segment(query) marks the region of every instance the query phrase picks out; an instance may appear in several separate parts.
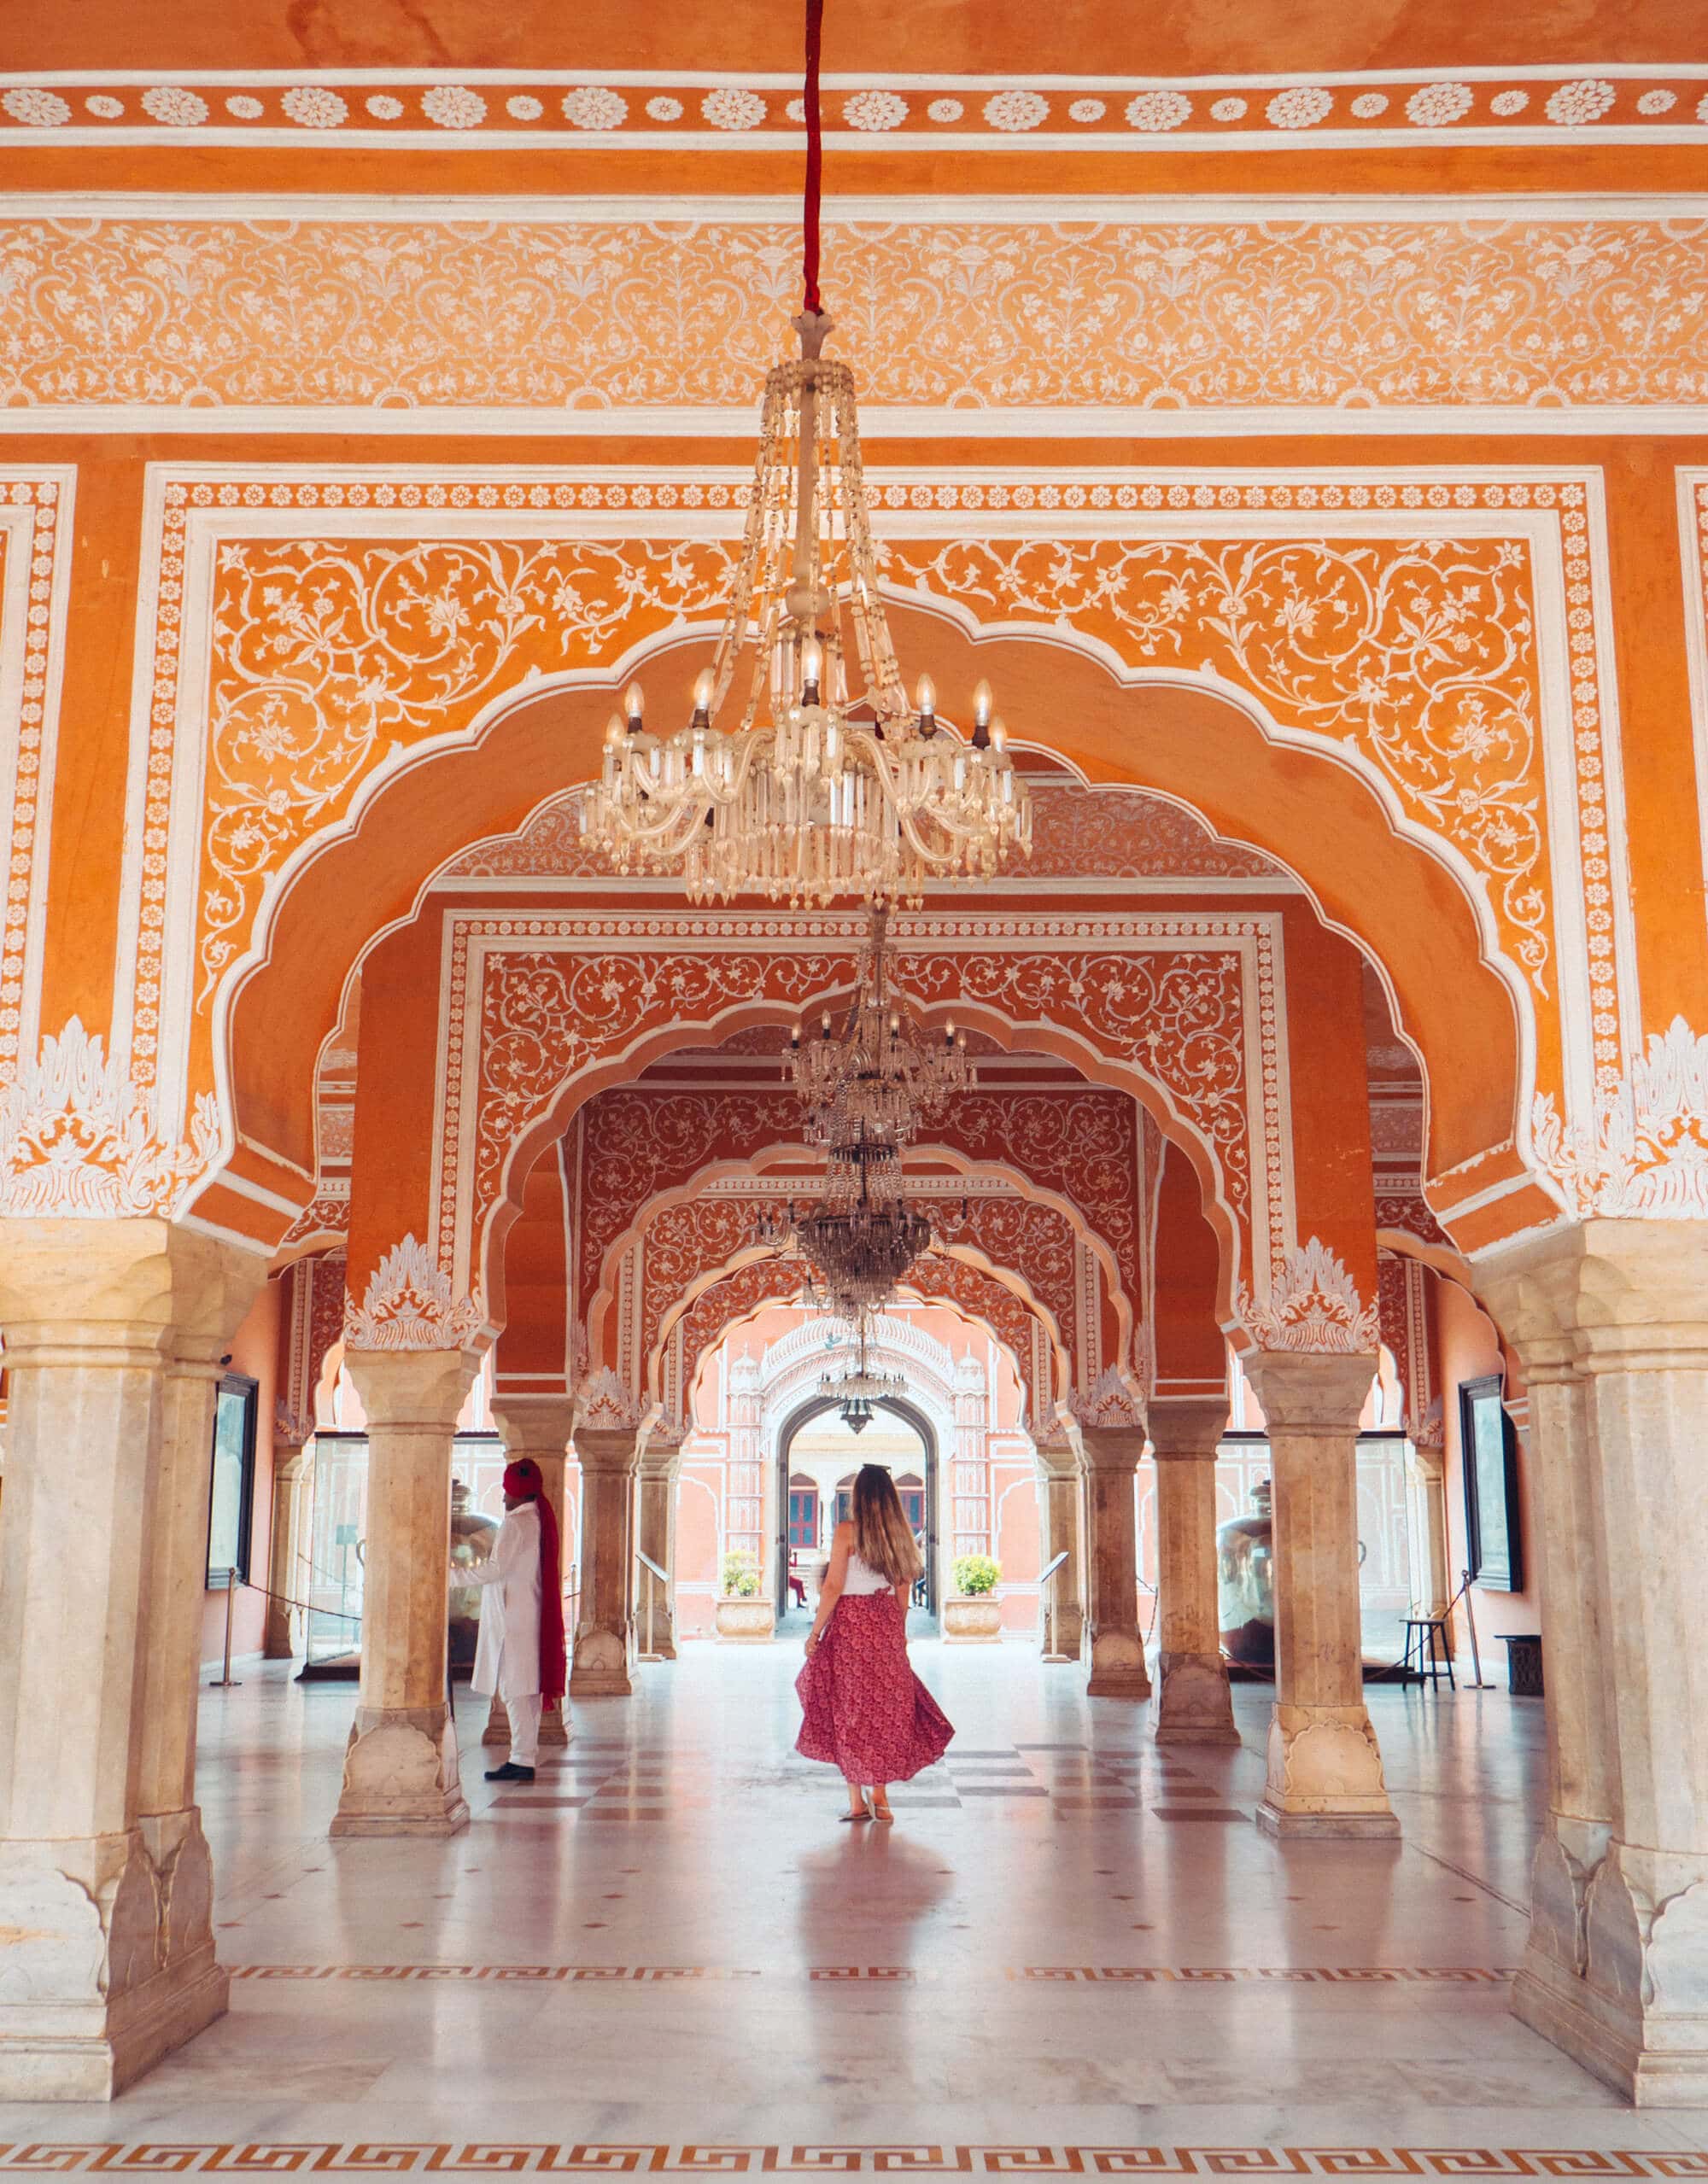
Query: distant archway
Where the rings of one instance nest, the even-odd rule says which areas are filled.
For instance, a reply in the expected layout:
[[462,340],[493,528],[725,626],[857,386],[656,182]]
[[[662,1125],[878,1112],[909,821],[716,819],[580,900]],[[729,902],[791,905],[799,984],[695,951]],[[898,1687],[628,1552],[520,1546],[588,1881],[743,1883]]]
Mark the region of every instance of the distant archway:
[[[903,1397],[878,1398],[874,1408],[898,1418],[915,1435],[923,1451],[924,1556],[926,1568],[925,1608],[934,1615],[938,1609],[939,1499],[939,1465],[938,1438],[934,1425],[925,1411]],[[778,1603],[788,1600],[789,1551],[787,1516],[794,1442],[805,1427],[839,1407],[834,1395],[807,1398],[787,1414],[779,1434],[776,1457],[778,1535],[775,1546]],[[828,1549],[830,1524],[822,1533],[822,1549]],[[834,1523],[834,1509],[828,1513]]]

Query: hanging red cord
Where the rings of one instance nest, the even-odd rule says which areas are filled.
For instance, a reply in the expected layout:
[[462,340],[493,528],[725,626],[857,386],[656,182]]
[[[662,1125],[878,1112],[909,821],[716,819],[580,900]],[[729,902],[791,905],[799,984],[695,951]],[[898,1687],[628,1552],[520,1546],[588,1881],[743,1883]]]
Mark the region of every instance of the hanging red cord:
[[823,0],[806,0],[804,108],[807,139],[803,218],[804,248],[804,311],[810,316],[822,312],[818,280],[820,254],[819,221],[822,163],[822,133],[819,105],[820,56]]

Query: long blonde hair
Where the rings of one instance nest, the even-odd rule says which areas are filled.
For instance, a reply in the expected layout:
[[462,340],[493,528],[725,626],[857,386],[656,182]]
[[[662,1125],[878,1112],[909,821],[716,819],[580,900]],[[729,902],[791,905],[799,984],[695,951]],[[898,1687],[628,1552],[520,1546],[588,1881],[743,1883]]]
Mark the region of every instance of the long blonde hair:
[[880,1464],[869,1463],[861,1468],[854,1481],[851,1504],[855,1551],[868,1567],[893,1584],[912,1584],[923,1569],[920,1555],[890,1473]]

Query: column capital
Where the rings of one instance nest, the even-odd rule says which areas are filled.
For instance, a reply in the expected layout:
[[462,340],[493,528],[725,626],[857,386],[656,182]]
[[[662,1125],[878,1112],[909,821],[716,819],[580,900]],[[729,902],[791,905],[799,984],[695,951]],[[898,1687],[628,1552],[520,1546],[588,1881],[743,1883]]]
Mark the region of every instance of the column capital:
[[404,1428],[417,1426],[453,1430],[480,1367],[480,1353],[471,1349],[371,1351],[347,1348],[344,1359],[371,1428]]
[[1376,1357],[1364,1353],[1264,1350],[1241,1358],[1242,1369],[1256,1392],[1270,1430],[1300,1432],[1344,1432],[1354,1434],[1378,1366]]
[[662,1442],[649,1438],[640,1449],[637,1458],[637,1468],[640,1480],[673,1481],[681,1474],[682,1443],[681,1439],[667,1439]]
[[1064,1435],[1062,1439],[1034,1443],[1035,1458],[1040,1474],[1047,1479],[1075,1480],[1080,1475],[1083,1467],[1079,1452],[1072,1441]]
[[1147,1416],[1154,1456],[1159,1463],[1174,1460],[1214,1460],[1228,1427],[1229,1408],[1225,1396],[1172,1399],[1152,1399]]
[[570,1438],[575,1405],[569,1395],[498,1393],[494,1399],[490,1410],[508,1457],[513,1461],[524,1455],[565,1457]]
[[640,1428],[632,1427],[599,1428],[578,1428],[574,1439],[574,1451],[584,1473],[622,1474],[633,1472],[636,1469]]
[[1522,1360],[1527,1381],[1534,1385],[1571,1377],[1574,1373],[1708,1368],[1708,1316],[1699,1301],[1708,1292],[1708,1222],[1595,1219],[1568,1224],[1491,1251],[1473,1264],[1477,1290]]
[[160,1354],[183,1369],[215,1371],[266,1275],[266,1257],[257,1250],[153,1218],[137,1219],[0,1219],[0,1323],[5,1327],[8,1354],[20,1363],[26,1354],[45,1364],[67,1346]]
[[1080,1430],[1088,1467],[1094,1471],[1133,1472],[1142,1459],[1146,1443],[1144,1426],[1098,1427],[1082,1424]]

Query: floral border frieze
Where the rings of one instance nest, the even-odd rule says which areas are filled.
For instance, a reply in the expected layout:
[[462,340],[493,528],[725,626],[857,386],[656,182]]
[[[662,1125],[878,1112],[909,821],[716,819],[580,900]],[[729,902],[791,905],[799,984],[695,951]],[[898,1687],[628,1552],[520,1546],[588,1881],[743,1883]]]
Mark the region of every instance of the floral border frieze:
[[46,860],[70,570],[74,470],[0,468],[0,628],[16,631],[16,656],[0,663],[0,826],[7,833],[7,901],[0,929],[0,1084],[13,1078],[35,1033],[44,936]]
[[[951,405],[958,434],[1016,429],[1190,429],[1195,418],[1266,424],[1277,407],[1319,429],[1366,430],[1372,411],[1402,413],[1436,428],[1480,412],[1509,429],[1538,430],[1535,411],[1609,418],[1708,406],[1707,300],[1697,209],[1494,201],[1338,211],[1331,201],[1279,225],[1259,204],[1167,208],[1098,198],[1062,217],[907,198],[828,214],[823,276],[866,412],[892,429],[935,434]],[[46,200],[0,208],[0,291],[8,296],[9,341],[0,358],[0,427],[18,432],[61,418],[102,429],[138,418],[326,429],[346,418],[368,436],[444,419],[469,424],[617,434],[717,425],[746,435],[763,372],[788,347],[797,246],[791,225],[764,205],[658,200],[620,214],[568,203],[547,211],[483,198],[454,218],[402,204],[305,201],[290,223],[181,198],[115,212]]]
[[[1324,135],[1342,146],[1458,139],[1537,142],[1605,137],[1690,142],[1708,122],[1708,72],[1606,62],[1593,67],[1366,72],[1327,81],[1276,76],[1050,79],[1037,84],[965,75],[919,78],[832,74],[824,79],[820,114],[832,143],[875,149],[930,142],[1149,148],[1218,143],[1238,149]],[[174,138],[311,149],[336,139],[405,147],[482,141],[579,145],[595,152],[623,140],[705,149],[798,140],[804,108],[793,78],[620,70],[596,79],[556,71],[418,70],[198,72],[189,80],[117,72],[57,73],[46,80],[16,73],[0,79],[0,135],[91,144]]]

